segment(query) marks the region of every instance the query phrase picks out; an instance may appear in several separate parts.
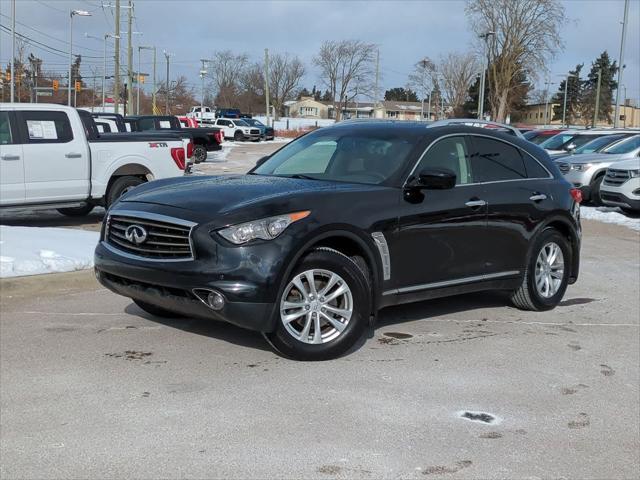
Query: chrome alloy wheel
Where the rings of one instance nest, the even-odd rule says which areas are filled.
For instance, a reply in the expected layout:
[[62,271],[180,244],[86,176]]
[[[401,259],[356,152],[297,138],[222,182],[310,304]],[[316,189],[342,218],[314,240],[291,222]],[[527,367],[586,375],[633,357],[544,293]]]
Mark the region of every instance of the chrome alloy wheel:
[[327,270],[313,269],[297,274],[287,286],[282,297],[280,308],[281,320],[287,332],[300,342],[311,344],[321,344],[329,342],[340,336],[347,326],[353,314],[354,305],[352,293],[348,285],[339,275]]
[[564,257],[561,249],[555,242],[549,242],[541,250],[537,258],[535,268],[535,278],[536,288],[539,294],[545,298],[550,298],[556,294],[562,284],[564,276]]

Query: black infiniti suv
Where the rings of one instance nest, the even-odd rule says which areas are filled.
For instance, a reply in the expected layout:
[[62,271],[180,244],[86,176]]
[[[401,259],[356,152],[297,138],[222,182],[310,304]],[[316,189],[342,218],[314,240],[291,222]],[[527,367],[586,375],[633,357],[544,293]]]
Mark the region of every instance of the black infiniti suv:
[[101,283],[116,293],[129,297],[143,310],[158,316],[190,316],[221,320],[262,332],[277,351],[293,358],[310,360],[334,358],[351,348],[380,309],[391,305],[487,289],[508,290],[516,307],[539,311],[554,308],[578,276],[581,233],[579,214],[580,193],[567,183],[544,151],[529,142],[490,130],[464,126],[427,127],[416,123],[376,121],[348,123],[322,128],[295,140],[261,161],[246,175],[177,178],[151,182],[131,190],[109,209],[95,254],[96,274]]

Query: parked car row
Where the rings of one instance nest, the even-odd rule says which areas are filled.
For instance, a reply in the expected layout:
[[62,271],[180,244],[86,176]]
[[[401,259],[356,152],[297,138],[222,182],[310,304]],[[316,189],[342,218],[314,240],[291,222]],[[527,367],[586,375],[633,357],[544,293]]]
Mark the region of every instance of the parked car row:
[[[596,205],[604,205],[617,206],[628,212],[640,212],[640,178],[638,174],[640,167],[640,131],[628,129],[592,129],[588,130],[570,129],[561,129],[553,130],[544,129],[528,131],[524,134],[525,138],[546,150],[567,180],[582,192],[584,201]],[[538,139],[547,137],[543,142]]]

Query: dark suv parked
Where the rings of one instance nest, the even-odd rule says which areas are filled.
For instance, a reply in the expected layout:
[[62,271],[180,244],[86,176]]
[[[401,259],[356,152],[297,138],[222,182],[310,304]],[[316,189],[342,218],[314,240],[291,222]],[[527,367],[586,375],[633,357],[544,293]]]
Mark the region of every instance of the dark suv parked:
[[109,210],[95,255],[96,273],[103,286],[133,299],[144,311],[161,316],[183,315],[221,320],[262,332],[278,352],[299,359],[329,359],[345,352],[356,342],[381,307],[480,290],[507,290],[517,308],[544,311],[555,307],[578,276],[581,232],[579,217],[580,194],[563,177],[542,149],[524,140],[485,129],[463,126],[430,127],[406,122],[351,122],[316,130],[284,146],[245,175],[189,177],[151,182],[131,191]]

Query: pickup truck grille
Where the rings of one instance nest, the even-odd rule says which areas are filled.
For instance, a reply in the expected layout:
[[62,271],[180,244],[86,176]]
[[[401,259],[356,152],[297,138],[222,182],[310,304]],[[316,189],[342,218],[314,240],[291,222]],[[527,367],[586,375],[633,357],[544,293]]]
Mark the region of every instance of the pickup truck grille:
[[628,170],[608,169],[605,176],[604,181],[604,185],[616,186],[616,187],[621,185],[631,178]]
[[108,217],[105,232],[105,242],[111,247],[122,253],[145,260],[160,261],[182,261],[194,259],[190,238],[191,230],[195,224],[158,215],[136,215],[120,214],[116,212]]
[[557,162],[557,165],[559,169],[563,175],[568,173],[570,170],[570,164],[565,162]]
[[260,134],[260,130],[258,129],[251,129],[249,134],[256,135]]

